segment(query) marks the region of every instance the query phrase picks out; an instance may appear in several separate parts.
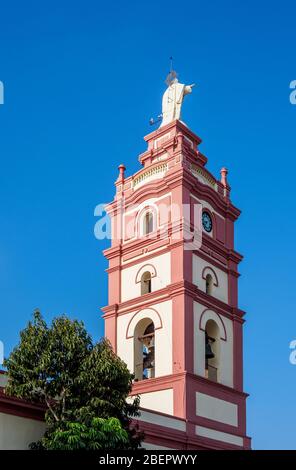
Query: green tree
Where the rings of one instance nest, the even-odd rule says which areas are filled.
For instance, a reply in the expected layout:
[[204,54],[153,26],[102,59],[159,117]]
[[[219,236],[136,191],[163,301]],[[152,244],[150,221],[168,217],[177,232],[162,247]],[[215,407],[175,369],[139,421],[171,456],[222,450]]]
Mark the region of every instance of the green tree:
[[59,450],[99,450],[128,448],[129,444],[129,436],[126,430],[123,429],[120,421],[116,418],[110,418],[106,419],[100,418],[93,418],[89,424],[85,424],[78,422],[64,422],[63,425],[45,433],[45,436],[37,443],[30,447],[34,449]]
[[[49,327],[38,310],[32,320],[20,334],[20,342],[5,362],[8,374],[7,394],[46,405],[45,419],[47,424],[47,430],[43,440],[36,444],[40,447],[52,448],[50,442],[57,441],[59,446],[67,441],[67,449],[72,441],[74,448],[88,448],[94,445],[93,436],[98,440],[100,435],[102,439],[97,442],[98,448],[112,448],[115,442],[122,448],[137,448],[140,444],[142,437],[131,424],[132,418],[138,416],[139,397],[127,402],[127,398],[131,390],[133,377],[122,360],[114,352],[106,338],[94,345],[82,322],[62,316],[54,319]],[[80,429],[84,437],[79,445],[75,440]],[[86,433],[93,437],[85,438]],[[128,440],[123,439],[125,432]],[[108,421],[112,417],[116,421]]]

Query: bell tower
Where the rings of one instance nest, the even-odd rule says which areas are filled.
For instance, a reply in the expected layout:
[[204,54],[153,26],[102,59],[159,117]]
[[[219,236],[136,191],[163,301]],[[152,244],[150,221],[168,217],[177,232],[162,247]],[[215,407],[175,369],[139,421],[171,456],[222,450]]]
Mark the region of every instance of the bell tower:
[[[222,168],[220,178],[216,179],[206,168],[207,159],[199,150],[201,139],[180,120],[180,107],[187,89],[175,79],[167,85],[171,96],[177,96],[179,108],[175,112],[171,101],[169,109],[162,109],[167,122],[145,137],[148,149],[138,158],[143,168],[132,176],[126,176],[124,164],[119,166],[115,198],[107,207],[112,229],[112,246],[103,253],[109,261],[109,291],[108,306],[103,308],[105,323],[105,334],[116,352],[126,363],[135,376],[132,394],[141,396],[141,407],[147,419],[143,427],[149,441],[164,448],[201,449],[250,449],[250,440],[246,435],[246,395],[243,390],[243,361],[242,348],[244,313],[238,306],[238,266],[243,257],[234,248],[234,225],[241,212],[231,202],[226,168]],[[158,417],[153,422],[151,415]]]

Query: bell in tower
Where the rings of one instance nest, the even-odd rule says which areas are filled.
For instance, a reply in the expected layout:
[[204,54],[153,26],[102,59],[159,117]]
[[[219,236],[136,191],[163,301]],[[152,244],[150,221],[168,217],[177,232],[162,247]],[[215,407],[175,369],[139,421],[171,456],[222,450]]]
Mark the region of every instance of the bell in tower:
[[154,327],[153,323],[150,323],[145,330],[143,336],[139,337],[139,339],[143,345],[143,379],[148,379],[154,377],[154,360],[155,362],[154,353]]
[[205,335],[205,358],[207,362],[209,359],[213,359],[215,356],[215,355],[212,350],[211,345],[215,340],[214,338],[209,337],[209,336],[206,332]]

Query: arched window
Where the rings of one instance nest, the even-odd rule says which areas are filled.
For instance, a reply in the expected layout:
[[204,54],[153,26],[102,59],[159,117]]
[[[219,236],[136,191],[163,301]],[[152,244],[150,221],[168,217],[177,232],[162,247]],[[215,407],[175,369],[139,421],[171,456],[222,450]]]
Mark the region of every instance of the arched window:
[[152,232],[153,232],[154,227],[153,216],[152,212],[148,212],[144,215],[143,224],[143,235],[146,235]]
[[202,274],[202,278],[205,282],[204,287],[205,285],[205,292],[209,295],[215,295],[215,290],[219,285],[218,278],[216,272],[209,266],[207,266],[203,269]]
[[209,319],[206,324],[205,333],[205,377],[215,382],[219,382],[219,373],[220,351],[220,337],[219,328],[215,321]]
[[206,292],[208,295],[212,295],[213,287],[213,278],[211,274],[207,274],[206,277]]
[[137,381],[145,379],[149,379],[155,377],[155,332],[154,323],[148,318],[143,318],[136,326],[134,336],[134,370],[135,380]]
[[151,273],[148,271],[147,271],[143,273],[141,277],[141,295],[143,295],[151,292]]

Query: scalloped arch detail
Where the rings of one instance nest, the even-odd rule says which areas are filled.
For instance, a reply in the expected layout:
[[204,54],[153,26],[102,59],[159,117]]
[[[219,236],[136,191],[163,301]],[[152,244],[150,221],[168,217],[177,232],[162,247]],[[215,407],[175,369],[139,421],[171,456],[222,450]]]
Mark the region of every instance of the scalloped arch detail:
[[158,276],[155,268],[152,264],[146,264],[140,268],[137,273],[135,281],[137,283],[141,282],[141,278],[143,274],[144,273],[148,271],[151,275],[151,278]]
[[205,331],[206,324],[208,320],[213,320],[217,325],[219,327],[220,337],[221,340],[227,341],[227,335],[225,326],[223,321],[221,317],[218,313],[214,311],[209,309],[205,309],[202,314],[200,318],[199,326],[200,330]]
[[155,309],[151,308],[143,308],[135,313],[131,319],[128,325],[126,333],[126,339],[134,338],[134,334],[135,328],[139,321],[140,321],[145,318],[148,318],[152,320],[154,324],[154,328],[155,330],[159,329],[163,327],[161,318],[159,314]]
[[202,272],[202,279],[206,280],[206,277],[209,273],[212,276],[213,280],[213,285],[217,287],[219,286],[218,278],[215,272],[210,266],[205,266]]

